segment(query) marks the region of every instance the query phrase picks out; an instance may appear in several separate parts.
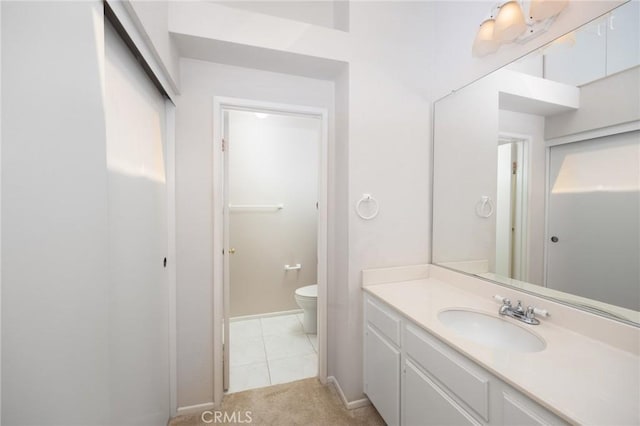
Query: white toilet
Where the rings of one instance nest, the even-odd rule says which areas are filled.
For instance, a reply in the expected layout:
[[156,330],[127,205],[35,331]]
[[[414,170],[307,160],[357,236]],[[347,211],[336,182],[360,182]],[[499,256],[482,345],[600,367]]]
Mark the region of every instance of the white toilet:
[[303,326],[305,333],[312,334],[317,334],[317,284],[296,288],[295,295],[295,300],[299,307],[304,310]]

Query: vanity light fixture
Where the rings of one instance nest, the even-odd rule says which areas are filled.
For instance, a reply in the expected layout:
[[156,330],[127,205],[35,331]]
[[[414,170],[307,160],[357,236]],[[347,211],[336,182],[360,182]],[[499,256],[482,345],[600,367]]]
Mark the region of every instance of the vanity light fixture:
[[[523,43],[545,32],[550,26],[558,15],[568,5],[568,0],[509,0],[496,4],[492,9],[488,19],[482,22],[474,40],[472,51],[474,57],[482,57],[497,51],[501,45],[514,42]],[[528,15],[524,14],[523,10],[529,10]]]

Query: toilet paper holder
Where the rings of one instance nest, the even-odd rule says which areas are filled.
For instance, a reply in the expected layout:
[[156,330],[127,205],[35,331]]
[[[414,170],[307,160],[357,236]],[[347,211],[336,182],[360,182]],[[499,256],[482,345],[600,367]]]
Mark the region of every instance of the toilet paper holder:
[[284,269],[285,271],[300,270],[301,268],[301,264],[297,263],[299,264],[291,265],[288,264],[284,265]]

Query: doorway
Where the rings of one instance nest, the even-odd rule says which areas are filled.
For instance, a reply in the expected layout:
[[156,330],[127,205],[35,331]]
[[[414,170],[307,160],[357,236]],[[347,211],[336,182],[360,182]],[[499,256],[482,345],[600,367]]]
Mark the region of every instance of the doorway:
[[[327,112],[320,109],[216,97],[214,104],[214,139],[221,142],[214,152],[214,202],[219,201],[223,208],[217,209],[214,219],[214,251],[216,255],[214,285],[214,330],[221,332],[214,339],[214,401],[220,403],[225,390],[229,393],[316,376],[326,379],[326,310],[327,186],[326,182]],[[297,289],[313,286],[317,289],[317,331],[303,328],[303,311],[294,296]],[[218,311],[221,295],[223,302]]]
[[225,278],[229,296],[227,337],[224,342],[229,349],[229,379],[224,390],[234,392],[317,376],[317,335],[315,329],[303,329],[302,312],[293,296],[298,288],[317,286],[317,209],[319,140],[321,136],[321,121],[319,117],[269,112],[224,109],[225,173],[225,232],[228,243],[225,252]]
[[527,186],[528,158],[527,154],[529,142],[529,137],[501,133],[498,143],[497,170],[496,234],[496,273],[501,276],[523,281],[527,281],[527,206],[528,190]]

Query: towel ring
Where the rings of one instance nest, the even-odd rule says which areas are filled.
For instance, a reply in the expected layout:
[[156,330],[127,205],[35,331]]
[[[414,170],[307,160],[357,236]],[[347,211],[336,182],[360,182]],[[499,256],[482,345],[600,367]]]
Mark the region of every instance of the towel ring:
[[[374,218],[378,215],[379,209],[379,205],[378,201],[369,194],[363,194],[362,198],[357,202],[356,207],[356,212],[359,217],[365,220],[370,220]],[[372,202],[376,205],[372,213],[368,215],[361,214],[361,207],[363,202]]]
[[477,216],[484,218],[488,218],[493,215],[494,211],[494,206],[492,201],[489,196],[482,196],[480,201],[476,204],[476,212]]

